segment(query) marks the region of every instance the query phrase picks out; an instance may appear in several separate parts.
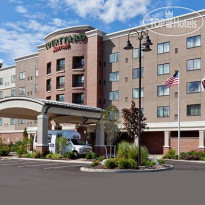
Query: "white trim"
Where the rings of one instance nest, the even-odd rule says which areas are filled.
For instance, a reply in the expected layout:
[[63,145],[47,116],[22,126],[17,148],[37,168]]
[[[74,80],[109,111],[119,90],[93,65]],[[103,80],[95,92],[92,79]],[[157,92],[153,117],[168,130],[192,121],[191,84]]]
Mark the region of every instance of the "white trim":
[[37,58],[38,57],[38,53],[39,52],[35,53],[29,55],[18,57],[14,59],[17,63],[18,62],[30,59]]
[[[146,25],[141,25],[127,29],[119,31],[104,35],[103,40],[104,41],[113,39],[125,36],[127,36],[129,31],[134,30],[139,30],[143,28],[147,29],[146,26],[149,27],[152,24],[145,24],[147,25],[145,26]],[[185,19],[187,20],[200,18],[205,16],[205,9],[201,10],[198,11],[194,12],[193,12],[186,14],[178,16],[177,16],[171,19],[181,18],[179,19],[181,20]],[[196,14],[196,12],[200,14],[202,16],[198,16],[194,17]],[[159,27],[157,26],[153,28],[151,29],[155,29]]]
[[14,133],[23,133],[24,130],[7,130],[9,131],[5,130],[1,130],[3,131],[0,131],[0,134],[4,134],[5,132],[5,134]]
[[17,65],[10,65],[12,66],[8,66],[0,68],[0,71],[14,68],[15,70],[16,66]]
[[80,30],[84,30],[88,29],[89,30],[93,30],[94,28],[88,25],[80,25],[78,26],[74,26],[61,29],[55,31],[50,33],[46,36],[44,38],[46,41],[53,37],[61,34],[68,33],[74,31]]
[[93,29],[95,30],[91,30],[84,33],[88,36],[87,37],[97,36],[97,35],[102,37],[103,36],[106,34],[104,32],[97,29]]

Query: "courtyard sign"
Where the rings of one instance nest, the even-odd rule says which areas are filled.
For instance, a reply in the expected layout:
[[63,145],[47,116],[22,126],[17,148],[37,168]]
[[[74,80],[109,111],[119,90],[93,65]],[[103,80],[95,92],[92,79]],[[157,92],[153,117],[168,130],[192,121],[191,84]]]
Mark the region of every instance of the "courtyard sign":
[[86,36],[87,35],[83,34],[79,33],[81,34],[77,34],[65,36],[55,39],[47,43],[46,42],[46,47],[48,51],[51,48],[53,48],[53,52],[57,52],[57,51],[65,49],[69,49],[70,48],[70,44],[71,42],[73,43],[85,40]]

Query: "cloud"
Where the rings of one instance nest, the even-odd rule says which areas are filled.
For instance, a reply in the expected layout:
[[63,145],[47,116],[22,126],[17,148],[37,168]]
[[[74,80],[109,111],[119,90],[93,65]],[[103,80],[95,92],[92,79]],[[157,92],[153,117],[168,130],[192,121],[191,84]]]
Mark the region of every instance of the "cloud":
[[115,21],[119,21],[123,22],[135,17],[135,16],[139,15],[143,15],[147,12],[147,8],[150,4],[151,0],[111,0],[107,1],[103,0],[86,0],[86,4],[84,0],[48,0],[49,2],[49,6],[54,9],[54,8],[58,8],[66,10],[72,10],[79,16],[83,18],[85,18],[89,16],[93,18],[99,19],[108,24],[113,22]]
[[52,32],[58,29],[70,26],[72,26],[74,22],[70,20],[65,20],[58,18],[53,18],[55,19],[50,19],[48,22],[42,23],[39,21],[32,19],[27,19],[23,21],[18,21],[14,23],[13,22],[9,22],[5,23],[1,28],[0,26],[0,57],[4,56],[4,66],[6,62],[6,64],[10,64],[14,62],[13,60],[14,58],[30,54],[36,52],[37,50],[36,46],[45,42],[44,37],[51,32]]
[[17,6],[16,9],[17,12],[22,14],[26,14],[28,12],[26,8],[22,6]]

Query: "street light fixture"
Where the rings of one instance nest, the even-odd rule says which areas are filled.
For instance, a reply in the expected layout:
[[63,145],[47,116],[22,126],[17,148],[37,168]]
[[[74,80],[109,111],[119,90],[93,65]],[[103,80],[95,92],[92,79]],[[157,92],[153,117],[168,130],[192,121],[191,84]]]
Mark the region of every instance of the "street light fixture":
[[[131,30],[128,34],[128,40],[126,46],[123,48],[126,50],[132,50],[133,48],[133,47],[129,39],[131,33],[137,33],[137,37],[139,41],[139,109],[138,126],[138,147],[139,145],[138,154],[138,165],[141,166],[141,116],[142,118],[141,113],[141,72],[142,74],[141,67],[141,61],[142,55],[141,57],[142,51],[147,52],[151,51],[150,46],[151,45],[153,45],[148,35],[148,32],[146,32],[142,29],[141,31],[133,30]],[[145,38],[144,42],[142,44],[142,40]],[[142,46],[143,44],[143,48]]]

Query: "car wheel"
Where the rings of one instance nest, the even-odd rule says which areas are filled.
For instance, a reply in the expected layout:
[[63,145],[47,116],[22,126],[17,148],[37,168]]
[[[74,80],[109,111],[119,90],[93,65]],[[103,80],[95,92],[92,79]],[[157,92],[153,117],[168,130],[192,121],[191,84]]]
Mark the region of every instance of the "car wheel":
[[77,151],[73,151],[73,153],[76,159],[79,157],[78,152]]

